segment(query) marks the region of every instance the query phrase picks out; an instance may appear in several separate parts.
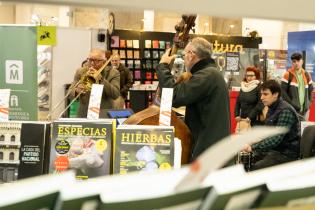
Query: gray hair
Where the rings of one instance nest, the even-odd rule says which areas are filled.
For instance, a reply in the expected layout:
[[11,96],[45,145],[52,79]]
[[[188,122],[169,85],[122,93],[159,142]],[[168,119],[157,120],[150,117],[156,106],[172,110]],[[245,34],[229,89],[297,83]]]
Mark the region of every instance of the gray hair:
[[197,58],[204,59],[211,59],[212,51],[212,47],[210,43],[205,39],[201,37],[196,37],[192,39],[190,43],[193,48],[194,48],[195,52],[195,54],[199,57]]

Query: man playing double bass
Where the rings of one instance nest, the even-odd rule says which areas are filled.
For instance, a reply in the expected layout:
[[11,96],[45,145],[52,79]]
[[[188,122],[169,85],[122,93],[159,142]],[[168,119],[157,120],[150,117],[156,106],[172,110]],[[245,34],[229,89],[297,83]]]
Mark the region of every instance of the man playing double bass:
[[[109,109],[113,108],[113,101],[119,97],[120,93],[120,73],[116,70],[110,67],[106,67],[102,71],[100,75],[98,75],[98,79],[101,81],[98,83],[104,85],[103,90],[100,108],[100,117],[106,117],[105,109]],[[76,84],[80,80],[83,75],[87,73],[91,75],[100,69],[106,62],[105,51],[100,49],[92,49],[87,59],[87,63],[80,68],[76,71],[72,85]],[[87,111],[89,103],[90,93],[86,88],[85,84],[78,84],[72,92],[72,98],[77,94],[81,94],[79,100],[80,101],[79,108],[77,113],[77,117],[86,118],[87,116]]]
[[184,50],[185,55],[184,60],[186,69],[192,74],[189,80],[175,83],[173,76],[171,74],[169,64],[175,59],[175,55],[169,57],[170,49],[163,55],[157,68],[157,72],[160,88],[174,88],[173,101],[173,107],[186,106],[185,122],[192,132],[192,151],[190,161],[196,159],[202,152],[222,138],[228,136],[230,133],[230,121],[229,98],[228,90],[224,79],[217,68],[214,61],[211,57],[212,51],[210,43],[203,38],[197,37],[188,43]]

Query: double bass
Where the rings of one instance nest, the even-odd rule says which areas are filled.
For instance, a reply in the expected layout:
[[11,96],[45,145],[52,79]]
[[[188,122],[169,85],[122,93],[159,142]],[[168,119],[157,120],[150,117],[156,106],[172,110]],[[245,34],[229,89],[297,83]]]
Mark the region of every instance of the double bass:
[[[157,102],[159,98],[161,90],[158,88],[155,95],[155,100],[153,100],[153,104],[147,108],[130,116],[123,124],[138,125],[159,125],[159,120],[160,108]],[[191,133],[189,129],[185,123],[180,119],[172,109],[171,116],[171,124],[175,129],[175,137],[181,140],[182,148],[181,164],[188,164],[191,153]],[[188,42],[189,38],[189,31],[192,30],[195,24],[196,15],[183,15],[181,21],[175,27],[176,32],[173,41],[173,45],[170,52],[170,55],[175,55],[179,49],[183,49]]]

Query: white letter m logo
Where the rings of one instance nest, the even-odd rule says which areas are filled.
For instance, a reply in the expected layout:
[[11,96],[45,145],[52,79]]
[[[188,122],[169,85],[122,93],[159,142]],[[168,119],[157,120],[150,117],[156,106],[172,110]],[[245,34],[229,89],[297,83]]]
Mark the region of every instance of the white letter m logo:
[[5,70],[6,78],[6,83],[9,84],[23,84],[23,62],[20,60],[6,60],[5,64],[6,66],[6,72]]

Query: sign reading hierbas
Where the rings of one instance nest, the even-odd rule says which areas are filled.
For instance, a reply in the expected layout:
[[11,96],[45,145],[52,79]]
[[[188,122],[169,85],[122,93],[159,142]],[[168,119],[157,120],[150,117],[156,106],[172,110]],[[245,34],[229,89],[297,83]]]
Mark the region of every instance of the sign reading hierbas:
[[133,171],[141,171],[164,170],[171,169],[174,165],[174,127],[170,126],[156,126],[134,125],[120,125],[116,131],[116,140],[114,148],[114,154],[113,173],[123,174],[127,174]]

